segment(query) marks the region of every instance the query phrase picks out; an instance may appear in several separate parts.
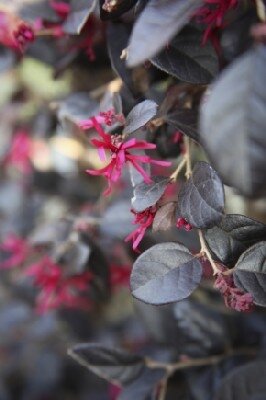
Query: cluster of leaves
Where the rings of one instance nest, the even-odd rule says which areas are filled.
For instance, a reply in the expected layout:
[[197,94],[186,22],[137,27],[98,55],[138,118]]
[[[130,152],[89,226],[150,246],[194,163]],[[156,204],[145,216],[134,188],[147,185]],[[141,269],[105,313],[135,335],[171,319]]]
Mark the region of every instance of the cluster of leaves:
[[[0,65],[2,71],[14,66],[18,67],[26,58],[34,58],[52,67],[54,78],[61,78],[70,72],[72,81],[68,96],[53,98],[48,107],[38,103],[45,114],[40,126],[37,109],[33,115],[22,115],[18,109],[7,125],[11,127],[0,156],[3,169],[3,184],[14,177],[22,184],[23,196],[34,193],[41,188],[43,178],[48,176],[47,158],[56,179],[63,176],[58,196],[66,196],[64,217],[48,222],[36,217],[21,232],[23,237],[7,236],[10,226],[3,230],[0,268],[11,271],[7,278],[8,284],[30,278],[37,291],[37,309],[42,312],[64,306],[94,310],[110,300],[110,289],[128,281],[131,264],[130,288],[133,296],[144,314],[145,307],[162,306],[155,313],[165,312],[165,319],[177,319],[180,337],[191,328],[201,332],[215,320],[227,315],[238,320],[234,311],[252,312],[258,306],[266,307],[266,224],[243,215],[227,213],[224,185],[229,186],[248,201],[265,197],[266,142],[265,138],[266,110],[266,7],[263,0],[248,1],[238,0],[38,0],[24,3],[14,1],[0,8]],[[242,348],[232,340],[228,352],[225,346],[212,346],[212,337],[222,324],[219,319],[217,330],[211,328],[206,340],[211,343],[209,351],[198,357],[193,345],[199,339],[188,334],[188,345],[180,346],[174,361],[161,362],[94,343],[74,346],[69,352],[72,357],[98,375],[123,388],[118,399],[158,399],[171,398],[171,382],[177,382],[187,373],[189,392],[197,380],[196,373],[213,373],[210,366],[217,365],[221,377],[236,366],[236,357],[244,356],[244,362],[255,356],[258,349]],[[265,369],[265,360],[259,360],[238,369],[224,379],[215,399],[243,398],[247,386],[253,400],[265,396],[265,384],[254,372],[255,368]],[[207,399],[205,387],[202,396],[185,393],[187,399]],[[208,304],[214,299],[218,305],[206,311],[202,296]],[[204,323],[196,318],[198,304],[203,315]],[[207,346],[200,332],[199,350]],[[64,155],[63,160],[50,157],[58,151]],[[240,381],[243,388],[236,393],[235,380]],[[107,180],[107,189],[102,189],[101,176]],[[229,311],[221,307],[218,291]],[[113,262],[117,260],[127,268],[118,268]],[[114,244],[118,246],[117,254],[111,249]],[[12,275],[13,268],[19,268],[19,273]],[[22,95],[31,95],[22,88]],[[151,323],[146,314],[146,324]]]

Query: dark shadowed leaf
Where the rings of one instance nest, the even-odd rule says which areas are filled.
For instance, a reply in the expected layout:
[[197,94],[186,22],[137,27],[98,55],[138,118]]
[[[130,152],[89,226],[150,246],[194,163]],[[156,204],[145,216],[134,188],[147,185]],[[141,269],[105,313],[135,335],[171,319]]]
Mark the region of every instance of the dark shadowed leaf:
[[131,383],[127,385],[123,388],[122,392],[118,398],[118,400],[145,400],[150,399],[149,395],[153,393],[161,380],[165,377],[166,373],[166,369],[156,368],[151,369],[146,367],[142,372],[140,376]]
[[232,345],[232,335],[229,329],[229,324],[225,316],[220,313],[219,310],[215,309],[211,300],[207,303],[206,299],[201,302],[197,299],[190,298],[181,301],[173,305],[173,313],[176,326],[175,335],[176,333],[176,346],[177,350],[193,357],[202,357],[206,356],[212,352],[222,353],[225,349]]
[[86,343],[77,345],[70,349],[68,353],[81,364],[89,369],[97,375],[109,381],[122,385],[128,384],[137,378],[142,372],[145,367],[144,359],[142,357],[128,353],[124,351],[111,348],[95,343]]
[[181,300],[189,296],[196,288],[201,280],[202,268],[200,263],[189,251],[186,247],[180,244],[170,242],[155,245],[141,255],[134,264],[131,276],[131,288],[133,296],[140,300],[150,304],[157,305],[165,304]]
[[184,218],[194,227],[201,229],[210,228],[219,223],[223,216],[224,204],[224,194],[222,182],[210,164],[203,162],[197,162],[189,179],[181,188],[178,198],[178,214]]
[[199,141],[198,123],[199,115],[199,106],[203,91],[205,91],[205,85],[194,85],[187,83],[178,83],[180,84],[173,85],[167,92],[165,97],[158,110],[157,117],[161,118],[171,126],[177,130],[197,141]]
[[168,178],[156,176],[152,178],[154,183],[148,184],[143,182],[134,187],[134,195],[132,199],[132,206],[135,211],[141,212],[150,207],[156,204],[162,196],[169,182]]
[[132,75],[132,70],[127,67],[124,59],[120,59],[123,49],[127,48],[127,45],[130,35],[132,29],[131,24],[126,24],[117,22],[115,23],[109,23],[107,29],[107,42],[109,54],[111,61],[113,70],[117,73],[122,80],[126,87],[133,91],[134,89],[134,85]]
[[86,119],[98,113],[98,105],[96,101],[91,98],[89,94],[85,93],[73,93],[64,100],[58,103],[57,115],[59,120],[63,123],[67,120],[76,123],[83,119]]
[[216,53],[210,42],[208,42],[205,46],[201,46],[202,36],[202,32],[196,28],[191,26],[187,26],[157,55],[150,60],[157,67],[181,80],[181,81],[193,83],[204,84],[209,83],[214,78],[218,71],[218,61]]
[[201,137],[210,159],[225,183],[236,188],[243,194],[249,196],[258,196],[266,193],[266,176],[265,172],[266,166],[266,137],[265,133],[266,119],[266,89],[265,85],[266,75],[266,46],[259,45],[247,52],[225,70],[214,84],[209,97],[203,102],[201,112]]
[[[79,240],[69,241],[66,249],[59,258],[59,262],[64,265],[64,271],[65,275],[74,275],[83,273],[88,265],[91,252],[90,246]],[[60,250],[60,246],[59,248],[56,250]]]
[[179,131],[196,141],[199,141],[198,126],[198,114],[199,112],[197,107],[196,107],[192,109],[183,109],[175,110],[172,112],[166,115],[165,119],[167,123],[175,128]]
[[29,238],[30,243],[34,246],[50,246],[56,243],[58,245],[66,240],[70,232],[73,225],[72,221],[65,219],[60,219],[58,220],[37,226]]
[[60,18],[51,6],[49,0],[40,0],[42,1],[20,2],[20,6],[18,12],[22,19],[23,19],[30,22],[34,22],[39,18],[41,18],[46,21],[54,23],[59,22],[61,18]]
[[214,256],[226,266],[234,266],[241,254],[256,242],[266,240],[266,225],[242,215],[230,214],[223,217],[219,225],[207,230],[204,234],[205,238],[210,249]]
[[215,400],[249,400],[262,399],[266,398],[266,382],[265,378],[266,374],[266,360],[258,360],[256,361],[237,368],[232,372],[227,375],[221,382],[220,387],[217,393],[216,392]]
[[163,231],[171,229],[175,224],[176,220],[176,203],[174,202],[170,202],[168,203],[163,205],[157,210],[153,223],[153,230],[155,231],[159,231],[163,230]]
[[134,26],[129,45],[129,51],[127,63],[131,68],[156,55],[172,38],[177,33],[178,33],[189,20],[194,11],[201,5],[202,0],[150,0],[141,14]]
[[102,219],[100,225],[100,229],[101,233],[110,237],[114,237],[124,239],[132,230],[132,215],[130,209],[129,202],[122,199],[118,201],[111,204],[105,211]]
[[68,16],[66,21],[63,25],[63,28],[64,32],[71,34],[79,34],[81,31],[84,25],[88,19],[91,13],[95,8],[97,3],[96,0],[71,0],[70,4],[71,10]]
[[114,109],[116,115],[117,114],[122,114],[122,100],[120,94],[117,92],[106,91],[103,98],[101,99],[100,106],[100,112],[106,112],[111,109]]
[[129,114],[126,119],[126,122],[123,133],[126,135],[134,132],[142,127],[147,123],[156,115],[158,105],[153,101],[149,100],[145,100],[134,107]]
[[111,12],[109,12],[105,11],[102,7],[105,2],[105,0],[100,0],[100,16],[102,20],[114,20],[121,16],[123,14],[128,11],[133,7],[134,7],[138,0],[119,0],[116,2],[117,4]]
[[255,304],[260,305],[266,307],[266,242],[264,241],[256,244],[244,252],[239,259],[235,267],[233,275],[235,284],[240,288],[252,294],[253,298]]

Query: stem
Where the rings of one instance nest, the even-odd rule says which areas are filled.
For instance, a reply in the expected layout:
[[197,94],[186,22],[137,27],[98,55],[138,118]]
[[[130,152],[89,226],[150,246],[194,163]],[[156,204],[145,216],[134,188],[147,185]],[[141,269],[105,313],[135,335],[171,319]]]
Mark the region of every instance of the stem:
[[206,358],[190,359],[186,361],[181,361],[171,364],[161,363],[154,360],[146,359],[146,363],[149,368],[165,368],[167,372],[167,376],[169,377],[178,370],[186,369],[187,368],[198,367],[216,364],[225,359],[229,357],[237,355],[250,356],[255,356],[257,353],[257,349],[253,348],[239,348],[241,349],[231,350],[223,354],[207,357]]
[[266,10],[265,5],[263,0],[255,0],[257,12],[258,17],[262,22],[266,22]]
[[159,395],[158,400],[165,400],[166,395],[167,391],[167,378],[166,378],[162,381]]
[[189,178],[192,173],[191,158],[191,153],[190,155],[191,149],[191,141],[189,137],[185,137],[184,139],[185,149],[185,157],[184,155],[186,162],[186,171],[185,175],[188,180]]
[[186,179],[190,179],[189,178],[192,173],[191,158],[190,153],[191,147],[191,143],[190,138],[186,137],[184,139],[185,149],[185,153],[182,160],[179,164],[177,168],[172,174],[170,177],[170,180],[176,181],[179,174],[185,165],[186,166],[186,170],[185,175]]
[[213,271],[213,275],[215,275],[221,272],[217,267],[215,262],[214,262],[206,244],[205,240],[203,236],[203,234],[201,230],[198,231],[199,235],[200,243],[201,247],[200,251],[200,255],[205,255],[209,261],[212,267]]
[[179,164],[176,170],[171,174],[170,179],[171,180],[176,181],[179,174],[185,165],[186,165],[187,161],[185,157],[184,157],[180,163]]
[[35,35],[38,37],[39,36],[43,37],[41,36],[53,36],[54,32],[52,29],[45,29],[43,30],[38,31]]

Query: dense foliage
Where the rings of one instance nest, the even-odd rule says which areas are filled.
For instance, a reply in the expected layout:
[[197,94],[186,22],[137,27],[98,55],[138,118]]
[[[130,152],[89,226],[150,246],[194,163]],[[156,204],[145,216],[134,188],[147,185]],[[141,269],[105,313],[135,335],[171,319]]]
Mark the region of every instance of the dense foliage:
[[[48,399],[76,398],[133,400],[261,400],[266,398],[265,372],[266,294],[266,173],[266,5],[264,0],[1,0],[0,5],[0,69],[4,90],[1,98],[0,127],[1,196],[0,205],[1,227],[1,298],[0,320],[11,307],[15,327],[31,321],[23,340],[28,343],[33,322],[38,326],[51,317],[48,334],[35,335],[36,351],[30,347],[29,354],[39,354],[42,341],[53,356],[51,372],[45,378],[13,366],[3,372],[0,381],[0,399]],[[108,387],[84,374],[84,369],[62,356],[62,347],[76,361],[110,383]],[[59,390],[59,382],[72,372],[72,389]],[[21,374],[22,385],[12,394],[9,387],[17,373]],[[43,361],[28,361],[32,368]],[[71,345],[81,339],[85,343]],[[16,335],[9,340],[16,343]],[[46,361],[47,372],[51,361]],[[136,313],[131,308],[132,299]]]

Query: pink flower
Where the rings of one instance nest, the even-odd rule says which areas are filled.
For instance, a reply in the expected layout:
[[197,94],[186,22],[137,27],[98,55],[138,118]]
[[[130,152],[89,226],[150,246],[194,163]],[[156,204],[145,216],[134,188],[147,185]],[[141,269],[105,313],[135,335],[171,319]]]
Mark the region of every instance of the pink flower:
[[92,118],[89,118],[85,120],[80,121],[78,125],[81,129],[86,130],[93,128],[94,128],[94,122],[93,118],[97,121],[98,124],[104,124],[108,126],[110,126],[117,122],[124,124],[125,119],[123,115],[121,114],[115,114],[115,109],[111,109],[105,112],[100,112],[100,114]]
[[130,266],[124,265],[126,266],[112,264],[110,268],[111,282],[111,288],[116,289],[117,287],[124,286],[128,287],[129,286],[129,282],[131,271],[131,270]]
[[80,296],[79,292],[84,291],[88,289],[88,285],[91,279],[91,275],[88,271],[82,274],[69,277],[64,277],[63,272],[61,267],[55,263],[50,258],[46,256],[33,265],[29,266],[25,272],[26,275],[33,277],[33,283],[41,290],[37,298],[37,311],[40,313],[44,313],[50,310],[59,308],[63,306],[70,308],[88,308],[90,304],[89,300],[85,297]]
[[136,211],[132,209],[131,211],[135,216],[135,220],[134,218],[133,224],[139,224],[139,227],[137,228],[125,238],[126,243],[127,242],[133,239],[133,250],[138,251],[138,246],[141,241],[143,238],[147,229],[151,226],[154,220],[156,214],[157,208],[158,207],[154,206],[148,208],[142,212],[137,213]]
[[17,44],[17,47],[22,51],[24,51],[27,44],[33,42],[35,39],[35,35],[33,30],[32,27],[27,24],[22,22],[19,25],[15,31],[13,31],[13,35]]
[[224,21],[225,14],[230,10],[236,7],[238,3],[238,0],[205,0],[205,5],[199,8],[195,15],[197,21],[206,25],[202,43],[205,44],[209,38],[212,41],[216,48],[219,44],[218,37],[217,39],[216,33],[217,29],[221,29],[225,26]]
[[32,27],[28,24],[24,22],[12,13],[0,11],[0,43],[5,46],[19,52],[24,51],[27,44],[34,41],[35,37]]
[[56,12],[58,16],[62,18],[64,20],[68,17],[70,10],[70,6],[69,4],[62,1],[60,1],[50,0],[50,5],[52,9]]
[[108,387],[108,392],[110,400],[118,400],[120,393],[121,395],[122,388],[113,384],[110,383]]
[[23,130],[18,130],[13,136],[10,149],[4,161],[4,165],[9,165],[14,166],[23,173],[27,174],[27,173],[31,172],[32,168],[30,160],[32,152],[32,140],[28,133]]
[[[237,311],[241,311],[248,312],[252,311],[254,305],[252,296],[250,293],[246,293],[242,290],[236,287],[234,283],[233,276],[231,275],[225,275],[221,272],[217,277],[213,286],[218,289],[222,295],[224,299],[225,305],[229,308],[231,308]],[[224,266],[222,270],[226,270]]]
[[193,227],[189,224],[185,218],[184,218],[181,217],[177,219],[177,223],[176,224],[177,228],[182,229],[180,228],[184,228],[187,231],[189,231],[193,229]]
[[26,241],[17,236],[13,234],[9,234],[4,241],[0,246],[0,250],[10,256],[5,260],[1,262],[0,263],[0,269],[9,269],[11,268],[20,266],[26,259],[29,253],[30,249]]
[[108,180],[108,187],[103,194],[107,195],[111,193],[111,184],[117,182],[121,176],[123,167],[127,162],[132,164],[132,165],[143,177],[145,183],[152,183],[151,179],[147,174],[141,165],[141,163],[150,163],[165,166],[172,164],[166,161],[159,161],[151,159],[149,156],[143,155],[132,154],[130,150],[138,150],[155,149],[156,145],[143,140],[131,139],[123,143],[122,137],[118,135],[112,135],[106,134],[101,126],[95,117],[92,117],[91,120],[94,127],[102,140],[92,139],[91,143],[98,148],[98,151],[101,161],[106,161],[106,156],[105,151],[108,150],[111,154],[111,160],[107,166],[98,170],[87,170],[87,173],[94,175],[102,175]]

